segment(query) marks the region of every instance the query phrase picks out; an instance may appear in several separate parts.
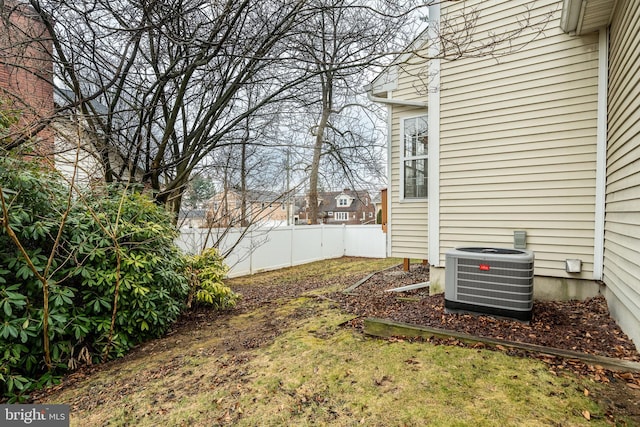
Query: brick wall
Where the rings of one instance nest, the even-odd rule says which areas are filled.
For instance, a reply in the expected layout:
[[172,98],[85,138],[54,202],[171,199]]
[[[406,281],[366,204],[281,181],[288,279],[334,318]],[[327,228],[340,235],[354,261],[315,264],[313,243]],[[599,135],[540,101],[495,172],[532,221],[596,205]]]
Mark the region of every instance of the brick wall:
[[20,121],[12,129],[13,136],[17,138],[24,137],[38,139],[37,150],[40,154],[48,155],[53,152],[53,132],[47,124],[53,113],[53,66],[51,57],[52,43],[45,26],[34,11],[20,2],[5,0],[0,23],[0,97],[12,108],[19,111],[21,116]]

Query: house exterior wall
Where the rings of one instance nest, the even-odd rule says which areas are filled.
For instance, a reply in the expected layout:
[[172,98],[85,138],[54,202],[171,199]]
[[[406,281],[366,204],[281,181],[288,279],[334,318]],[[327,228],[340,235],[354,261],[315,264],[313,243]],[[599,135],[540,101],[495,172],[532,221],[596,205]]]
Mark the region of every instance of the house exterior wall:
[[[232,191],[218,193],[209,200],[206,216],[208,226],[216,227],[243,226],[242,221],[242,197],[240,193]],[[246,200],[246,215],[245,222],[254,224],[269,223],[282,223],[286,224],[287,218],[287,211],[285,205],[282,200],[269,200],[265,199],[264,201]]]
[[[426,114],[426,109],[408,107],[392,106],[392,124],[391,131],[393,144],[391,145],[390,162],[391,168],[389,172],[390,180],[390,192],[391,206],[389,220],[391,232],[391,252],[390,257],[428,259],[428,200],[422,199],[401,199],[403,181],[401,177],[401,144],[402,139],[401,124],[404,119]],[[412,98],[416,97],[415,93]]]
[[[448,25],[457,25],[453,18],[477,11],[474,41],[490,41],[489,32],[500,35],[516,30],[519,17],[529,16],[531,23],[542,23],[520,32],[490,55],[441,61],[440,82],[440,243],[439,264],[443,266],[446,251],[459,246],[491,246],[512,247],[514,230],[527,231],[527,247],[536,253],[535,274],[539,275],[579,279],[593,279],[594,250],[596,140],[598,73],[598,36],[572,37],[558,29],[561,2],[556,0],[537,1],[529,12],[524,2],[474,1],[443,3],[441,19],[449,19]],[[565,259],[577,258],[582,260],[582,273],[565,273]]]
[[[422,199],[402,199],[401,149],[403,136],[401,129],[401,124],[404,119],[415,117],[427,114],[427,108],[391,105],[391,131],[389,185],[390,208],[388,222],[391,231],[390,236],[390,257],[428,259],[428,200]],[[410,57],[404,64],[398,66],[398,81],[397,88],[391,92],[391,98],[409,101],[418,101],[427,102],[426,83],[427,62],[418,55]]]
[[640,67],[640,5],[636,2],[618,2],[611,23],[610,34],[608,111],[608,135],[604,266],[604,279],[610,311],[627,334],[640,346],[640,243],[640,79],[637,72]]
[[[376,206],[372,201],[370,194],[364,190],[352,190],[347,188],[341,191],[320,192],[318,195],[318,217],[322,224],[345,225],[358,225],[375,224],[376,220]],[[304,205],[299,212],[299,219],[304,223],[308,222],[309,214],[309,199],[305,198]],[[350,201],[349,205],[338,205],[338,198],[342,196],[347,196]]]
[[3,18],[0,22],[0,97],[12,104],[10,108],[19,110],[21,114],[19,122],[11,129],[17,136],[29,138],[37,137],[39,141],[35,151],[40,155],[49,155],[53,150],[53,133],[45,123],[52,115],[54,107],[53,100],[53,65],[51,57],[52,43],[45,26],[29,6],[16,1],[3,1],[0,10]]
[[[92,184],[104,181],[104,169],[97,153],[91,152],[92,143],[86,138],[83,129],[73,124],[72,120],[58,117],[52,122],[51,126],[54,136],[54,153],[53,158],[56,169],[60,172],[64,179],[69,182],[73,179],[75,185],[84,188],[91,186]],[[112,164],[119,164],[117,161]]]

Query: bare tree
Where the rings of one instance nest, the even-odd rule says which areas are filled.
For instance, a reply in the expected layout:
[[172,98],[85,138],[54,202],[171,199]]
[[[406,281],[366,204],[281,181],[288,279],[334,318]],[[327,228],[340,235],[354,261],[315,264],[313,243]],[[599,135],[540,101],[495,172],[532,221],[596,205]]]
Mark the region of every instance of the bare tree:
[[[30,14],[44,29],[27,37],[42,42],[40,52],[49,53],[59,90],[58,114],[76,114],[87,136],[87,146],[101,161],[106,182],[139,183],[152,191],[156,200],[174,211],[176,218],[192,174],[206,164],[212,153],[227,145],[245,146],[240,165],[244,164],[256,125],[252,118],[272,114],[275,105],[296,105],[314,113],[312,156],[309,169],[309,195],[314,208],[322,159],[328,159],[326,171],[342,170],[350,180],[355,178],[352,160],[365,157],[375,165],[375,150],[359,151],[376,145],[377,135],[362,125],[369,117],[356,95],[362,91],[362,76],[385,62],[388,55],[407,41],[398,35],[414,32],[410,13],[430,3],[377,0],[297,0],[234,1],[188,0],[173,3],[155,0],[28,0]],[[499,42],[508,41],[512,33],[479,45],[469,30],[475,23],[472,10],[459,25],[443,26],[442,45],[475,54],[488,54],[499,51]],[[20,56],[19,49],[5,49],[6,55]],[[304,144],[297,140],[284,142],[291,147]],[[6,26],[16,25],[14,20],[5,19]],[[255,146],[267,145],[264,139]]]
[[[140,182],[151,188],[157,200],[177,212],[191,172],[215,149],[225,144],[225,137],[244,126],[247,118],[290,94],[290,90],[310,76],[306,70],[292,66],[297,60],[288,39],[299,30],[310,13],[305,1],[273,0],[263,2],[190,0],[175,3],[93,0],[83,2],[31,0],[31,5],[52,34],[56,75],[64,86],[65,108],[72,109],[82,115],[91,133],[93,148],[101,154],[106,181]],[[248,102],[245,95],[249,85],[254,90],[252,102]]]
[[[353,179],[363,162],[357,160],[358,156],[351,157],[352,162],[346,161],[347,151],[374,145],[376,137],[356,130],[363,129],[360,124],[353,126],[358,120],[358,114],[365,122],[368,106],[358,100],[357,95],[363,92],[362,78],[393,50],[406,41],[401,36],[410,17],[408,13],[415,7],[410,1],[399,7],[387,3],[365,2],[357,0],[317,0],[313,2],[319,10],[313,17],[310,29],[301,36],[301,49],[304,62],[316,72],[313,83],[304,102],[309,103],[317,110],[317,120],[312,129],[314,140],[309,172],[309,188],[308,193],[311,223],[318,223],[318,194],[321,160],[324,156],[344,173],[343,178]],[[350,114],[353,120],[347,120],[348,116],[337,118],[354,109],[358,112]]]

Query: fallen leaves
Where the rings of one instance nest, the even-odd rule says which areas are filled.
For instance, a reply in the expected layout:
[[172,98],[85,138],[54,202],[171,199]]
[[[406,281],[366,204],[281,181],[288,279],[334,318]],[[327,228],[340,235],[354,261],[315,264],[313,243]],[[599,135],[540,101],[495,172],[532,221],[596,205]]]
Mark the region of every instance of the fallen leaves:
[[[534,301],[533,321],[528,324],[513,320],[461,313],[447,313],[444,309],[444,294],[430,295],[424,289],[405,292],[405,296],[418,297],[419,301],[399,301],[384,290],[428,280],[428,271],[419,268],[401,275],[376,274],[362,284],[349,295],[339,294],[331,295],[341,303],[344,309],[360,317],[347,325],[362,329],[364,317],[378,317],[406,323],[451,330],[477,336],[532,344],[633,361],[640,361],[640,355],[633,344],[609,315],[606,302],[602,296],[580,301]],[[479,342],[469,345],[456,339],[432,336],[423,340],[436,345],[465,346],[480,350],[490,348],[512,355],[538,358],[547,364],[552,375],[561,376],[564,371],[570,371],[599,383],[609,385],[617,390],[621,387],[635,394],[640,388],[640,373],[614,372],[599,365],[591,365],[576,359],[567,359],[551,355],[508,348],[503,345],[492,346]],[[581,413],[585,419],[591,421],[598,417],[586,410]],[[420,340],[419,338],[397,337],[390,341]],[[594,398],[592,391],[584,387],[582,391],[586,397]],[[405,362],[414,370],[414,365],[410,359]],[[610,421],[619,408],[607,416]],[[384,381],[377,380],[375,384],[380,386]]]
[[615,373],[612,375],[616,378],[626,381],[627,386],[635,390],[640,390],[640,373],[623,372],[625,373]]
[[380,378],[375,378],[373,379],[373,383],[377,386],[382,386],[388,383],[390,383],[392,382],[391,378],[385,375],[384,375]]
[[374,275],[364,282],[349,295],[339,293],[332,296],[348,311],[363,317],[378,317],[407,323],[457,331],[473,335],[539,345],[591,354],[635,361],[640,361],[640,355],[633,344],[620,329],[610,316],[605,299],[600,296],[581,301],[534,301],[533,320],[528,324],[513,320],[463,313],[446,313],[444,309],[444,294],[429,295],[427,289],[419,289],[402,292],[402,296],[419,298],[419,301],[399,301],[385,290],[429,280],[428,269],[417,266],[410,271],[398,274],[392,270]]
[[[363,316],[383,317],[416,324],[441,323],[447,328],[476,335],[501,336],[507,339],[559,347],[567,346],[602,354],[634,360],[640,360],[626,338],[610,320],[602,299],[583,302],[551,303],[535,303],[534,319],[529,326],[516,321],[468,315],[444,314],[442,295],[431,297],[425,292],[411,294],[420,298],[420,302],[403,302],[377,295],[374,286],[383,294],[385,283],[374,278],[370,281],[373,285],[369,290],[369,281],[358,289],[359,294],[349,296],[328,294],[358,316],[344,325],[361,328]],[[636,410],[633,402],[622,408],[628,396],[637,396],[640,388],[640,374],[626,373],[614,373],[600,366],[589,366],[581,362],[548,355],[530,353],[501,346],[498,350],[519,356],[536,357],[546,362],[549,371],[561,378],[566,376],[567,369],[585,376],[586,380],[578,389],[558,387],[555,396],[562,396],[566,393],[582,394],[592,399],[603,399],[603,390],[617,390],[623,398],[617,399],[607,397],[607,412],[585,405],[572,407],[572,416],[595,422],[605,418],[614,425],[615,419]],[[279,300],[291,298],[308,291],[330,285],[330,281],[317,279],[311,280],[304,279],[297,283],[276,281],[260,286],[245,286],[241,289],[246,297],[235,310],[246,313],[252,306],[271,307]],[[240,328],[216,350],[199,344],[192,351],[199,356],[208,353],[234,356],[221,362],[226,366],[239,366],[244,359],[244,345],[263,345],[283,328],[282,323],[269,321],[264,323],[266,329]],[[215,378],[209,385],[213,391],[224,383],[230,394],[217,400],[217,405],[221,407],[216,414],[218,424],[232,424],[250,413],[249,405],[241,407],[233,400],[247,392],[246,385]],[[197,312],[184,319],[173,338],[160,341],[153,349],[159,351],[161,346],[179,347],[184,344],[175,338],[185,331],[192,333],[195,325],[219,324],[226,315]],[[326,406],[324,391],[308,390],[293,395],[296,407],[304,408],[311,405]],[[387,392],[400,384],[400,379],[377,373],[366,377],[369,386],[375,385],[380,392]],[[146,369],[147,377],[163,377],[184,361],[176,358],[155,369]],[[405,371],[427,369],[427,364],[420,365],[419,360],[408,355],[403,359]],[[111,399],[118,396],[109,389],[92,392],[92,405],[100,405],[101,401],[94,397]],[[432,337],[429,342],[448,345],[470,346],[459,340]],[[367,417],[354,414],[353,422],[364,424],[376,423]],[[346,378],[354,378],[357,374],[348,369],[340,372]],[[470,345],[479,351],[491,347],[482,343]],[[275,404],[283,412],[291,412],[293,407]],[[185,381],[182,385],[196,388],[204,385]],[[293,323],[300,315],[296,311],[286,320]],[[525,376],[518,372],[511,376],[513,382]],[[140,387],[139,383],[122,383],[123,387]],[[609,383],[605,389],[589,380]],[[272,396],[265,394],[254,399],[269,400]],[[414,341],[406,336],[396,341]],[[315,375],[323,375],[315,366],[313,370]],[[180,389],[175,388],[174,402]],[[327,297],[318,303],[331,302]],[[81,403],[90,410],[88,402]],[[163,399],[165,395],[158,395],[158,399]],[[167,412],[161,406],[158,411]]]

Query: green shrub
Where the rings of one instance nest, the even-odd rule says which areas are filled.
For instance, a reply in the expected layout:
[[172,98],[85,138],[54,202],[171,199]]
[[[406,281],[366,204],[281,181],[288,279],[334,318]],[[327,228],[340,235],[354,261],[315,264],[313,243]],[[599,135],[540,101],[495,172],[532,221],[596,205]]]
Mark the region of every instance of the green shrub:
[[[68,222],[66,240],[69,244],[68,250],[80,263],[69,268],[66,273],[69,277],[66,282],[82,290],[79,296],[86,316],[91,318],[94,327],[85,333],[80,330],[78,335],[88,341],[96,357],[106,351],[112,356],[121,356],[133,346],[148,338],[161,336],[177,318],[182,310],[189,290],[187,278],[183,273],[185,266],[185,259],[173,242],[178,232],[172,225],[170,215],[151,200],[142,194],[109,189],[105,194],[92,194],[85,198],[84,204],[76,206]],[[109,333],[117,284],[118,295],[114,334],[110,337]]]
[[[0,184],[5,205],[8,211],[8,218],[3,218],[0,232],[0,394],[13,396],[50,379],[43,367],[43,285],[28,265],[24,256],[6,232],[3,221],[7,221],[21,243],[29,259],[37,271],[44,272],[59,227],[61,215],[66,206],[64,186],[50,171],[41,169],[39,165],[4,155],[0,157]],[[53,274],[50,299],[52,308],[49,313],[49,336],[55,343],[51,349],[52,353],[66,352],[67,344],[63,338],[73,306],[58,303],[74,294],[74,290],[55,285]],[[51,267],[53,272],[60,267],[60,258],[54,257]]]
[[197,303],[213,306],[218,309],[229,308],[235,306],[238,296],[228,287],[224,285],[223,280],[228,270],[217,250],[213,248],[207,248],[199,255],[195,255],[190,258],[188,271],[190,278],[190,292],[188,303],[190,306],[194,298]]
[[[74,197],[57,247],[54,243],[67,206],[68,192],[65,183],[49,171],[19,158],[3,155],[0,159],[0,184],[8,213],[7,221],[27,254],[25,258],[4,227],[0,227],[0,395],[15,401],[29,390],[49,384],[67,369],[121,355],[142,341],[162,335],[177,318],[184,307],[189,290],[185,259],[173,242],[177,232],[168,213],[143,194],[120,189],[107,189],[100,193]],[[46,276],[48,292],[48,332],[52,370],[45,365],[44,330],[43,321],[45,301],[42,282],[27,264],[27,257],[39,274]],[[45,267],[53,251],[49,272],[45,274]],[[112,329],[112,317],[117,293],[117,303]]]

